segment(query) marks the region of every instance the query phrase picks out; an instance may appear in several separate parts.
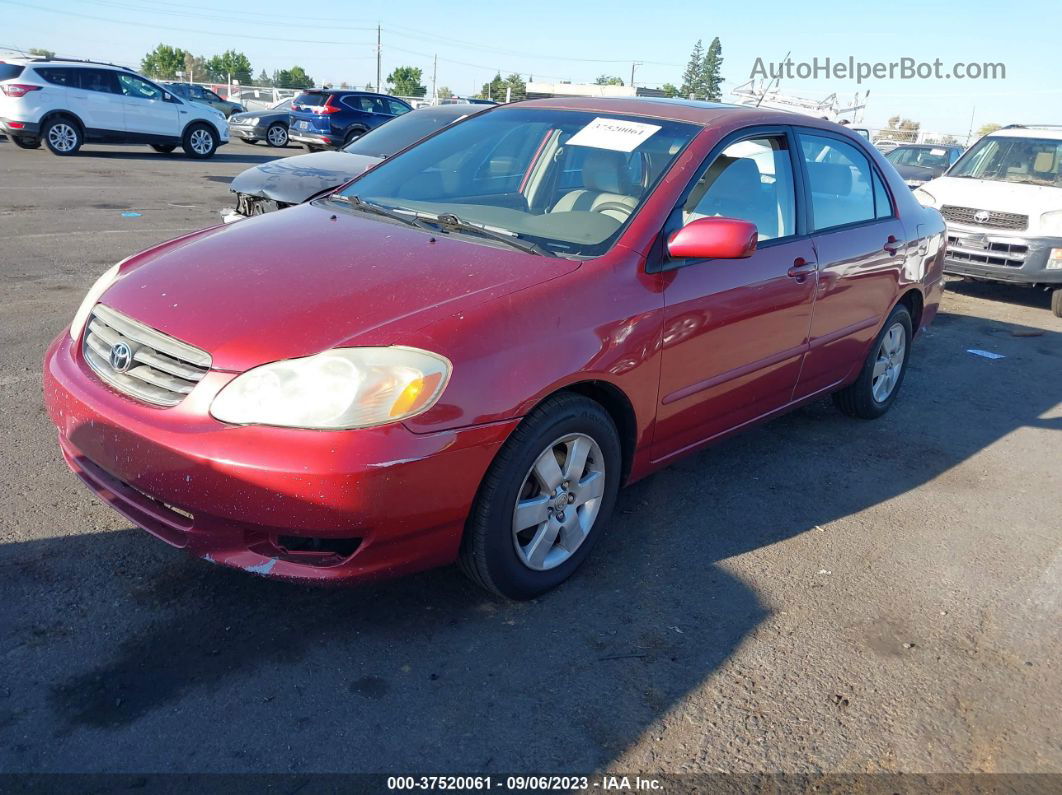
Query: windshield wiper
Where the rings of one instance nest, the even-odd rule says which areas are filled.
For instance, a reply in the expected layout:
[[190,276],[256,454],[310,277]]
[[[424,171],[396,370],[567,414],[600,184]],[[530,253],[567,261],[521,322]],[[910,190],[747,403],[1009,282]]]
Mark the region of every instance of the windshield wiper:
[[332,200],[347,204],[353,209],[378,215],[429,231],[434,231],[433,227],[422,220],[418,215],[399,212],[394,209],[362,199],[357,196],[349,196],[337,193],[330,196]]
[[[465,220],[451,213],[442,213],[431,218],[443,231],[454,230],[452,231],[470,232],[508,245],[526,253],[545,256],[553,256],[552,252],[537,243],[521,239],[516,233],[496,231],[490,227]],[[422,217],[429,217],[425,213]]]

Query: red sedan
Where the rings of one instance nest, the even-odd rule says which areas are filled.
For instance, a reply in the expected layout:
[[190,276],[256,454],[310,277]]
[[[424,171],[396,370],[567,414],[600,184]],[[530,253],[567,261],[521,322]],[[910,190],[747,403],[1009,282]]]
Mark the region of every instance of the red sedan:
[[320,581],[362,580],[459,561],[480,584],[511,599],[536,596],[570,577],[605,529],[619,488],[728,434],[830,393],[845,414],[870,419],[885,413],[899,393],[915,333],[932,320],[940,299],[944,224],[937,211],[920,206],[891,166],[863,139],[834,124],[782,113],[688,101],[555,99],[500,106],[445,129],[325,197],[280,213],[194,233],[130,257],[103,275],[45,358],[45,398],[67,462],[93,490],[131,521],[168,543],[214,562],[274,577]]

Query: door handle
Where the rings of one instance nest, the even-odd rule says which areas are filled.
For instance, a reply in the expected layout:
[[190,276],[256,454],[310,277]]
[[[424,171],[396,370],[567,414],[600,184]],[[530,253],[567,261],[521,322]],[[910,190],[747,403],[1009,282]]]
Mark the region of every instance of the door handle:
[[787,270],[787,275],[794,278],[799,283],[803,283],[809,275],[816,271],[817,265],[814,261],[808,260],[802,257],[797,257],[794,261],[792,266]]
[[887,240],[883,247],[884,251],[891,256],[896,254],[901,244],[894,235],[889,235]]

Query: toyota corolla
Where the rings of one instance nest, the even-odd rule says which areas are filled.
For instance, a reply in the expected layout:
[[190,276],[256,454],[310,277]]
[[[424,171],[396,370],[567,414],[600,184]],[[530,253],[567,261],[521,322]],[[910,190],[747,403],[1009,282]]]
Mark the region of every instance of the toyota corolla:
[[511,598],[530,598],[560,584],[581,564],[605,529],[619,488],[721,438],[827,394],[854,418],[878,418],[897,400],[917,331],[931,322],[940,299],[944,225],[937,210],[921,207],[882,156],[857,135],[828,122],[783,113],[686,101],[555,99],[498,107],[452,125],[323,198],[276,213],[197,232],[129,257],[101,276],[45,357],[45,398],[69,467],[113,508],[163,541],[207,560],[264,575],[308,581],[355,581],[459,562],[484,587]]

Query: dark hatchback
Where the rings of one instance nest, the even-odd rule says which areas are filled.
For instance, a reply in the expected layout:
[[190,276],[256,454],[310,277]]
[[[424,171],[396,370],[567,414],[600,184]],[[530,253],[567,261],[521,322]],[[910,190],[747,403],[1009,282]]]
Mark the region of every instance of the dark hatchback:
[[245,170],[232,181],[229,189],[236,195],[236,209],[223,211],[226,223],[299,204],[326,190],[340,186],[378,163],[443,128],[468,116],[487,110],[489,106],[480,104],[447,104],[438,106],[421,108],[359,138],[339,151],[317,152],[276,159]]
[[402,100],[386,95],[367,92],[335,89],[305,91],[293,100],[289,121],[289,139],[302,144],[310,151],[339,148],[348,144],[362,135],[400,115],[410,112],[413,108]]
[[963,146],[947,144],[903,144],[886,153],[885,157],[895,168],[908,186],[914,189],[940,176],[957,161],[964,151]]

